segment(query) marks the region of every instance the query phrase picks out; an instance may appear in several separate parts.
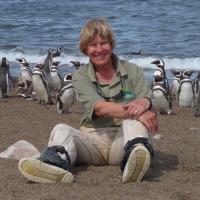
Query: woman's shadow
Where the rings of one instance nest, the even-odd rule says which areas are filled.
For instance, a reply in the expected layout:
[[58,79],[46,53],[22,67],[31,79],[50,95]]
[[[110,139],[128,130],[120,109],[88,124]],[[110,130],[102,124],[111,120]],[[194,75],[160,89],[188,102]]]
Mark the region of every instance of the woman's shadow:
[[174,170],[177,170],[177,166],[179,162],[178,163],[178,159],[177,155],[169,154],[164,153],[160,151],[155,151],[155,154],[153,160],[152,158],[152,163],[150,168],[148,172],[145,176],[145,179],[149,181],[155,182],[159,181],[159,178],[167,172]]

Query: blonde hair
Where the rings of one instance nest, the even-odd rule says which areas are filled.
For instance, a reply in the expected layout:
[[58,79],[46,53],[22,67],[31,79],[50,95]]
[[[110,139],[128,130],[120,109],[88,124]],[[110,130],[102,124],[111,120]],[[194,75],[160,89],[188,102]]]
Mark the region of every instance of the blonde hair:
[[87,53],[87,47],[88,43],[92,41],[94,38],[96,34],[98,34],[103,38],[108,40],[112,48],[112,50],[115,46],[115,39],[114,32],[113,32],[111,27],[108,22],[104,19],[103,18],[101,19],[92,19],[88,21],[82,29],[80,33],[79,48],[82,53],[86,55]]

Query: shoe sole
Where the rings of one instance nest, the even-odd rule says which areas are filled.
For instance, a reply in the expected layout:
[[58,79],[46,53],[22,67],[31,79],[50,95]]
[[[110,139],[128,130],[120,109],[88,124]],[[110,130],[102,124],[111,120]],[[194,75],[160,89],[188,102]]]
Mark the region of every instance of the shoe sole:
[[73,183],[74,179],[74,177],[72,173],[61,168],[55,166],[49,165],[36,159],[26,158],[24,158],[19,161],[18,168],[22,175],[28,179],[34,182],[45,183],[52,183],[56,182],[69,183],[69,184]]
[[130,155],[124,170],[123,175],[122,183],[131,182],[141,182],[142,179],[145,174],[149,168],[150,164],[150,154],[146,147],[139,145],[133,149],[133,150]]

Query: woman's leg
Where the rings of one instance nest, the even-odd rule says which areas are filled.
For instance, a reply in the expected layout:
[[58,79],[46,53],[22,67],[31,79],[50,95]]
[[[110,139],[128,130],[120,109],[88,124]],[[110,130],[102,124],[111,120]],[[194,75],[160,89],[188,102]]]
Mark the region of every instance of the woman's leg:
[[68,153],[70,157],[72,166],[73,165],[78,164],[85,164],[102,165],[106,164],[99,150],[96,146],[92,139],[91,139],[89,135],[85,135],[80,132],[79,130],[72,128],[72,127],[65,124],[57,124],[53,129],[50,136],[48,144],[49,147],[57,145],[62,145]]
[[127,119],[129,120],[124,120],[123,124],[122,124],[124,136],[124,156],[120,166],[123,173],[122,181],[123,183],[130,182],[140,182],[145,174],[149,168],[150,164],[150,152],[153,151],[149,142],[148,136],[148,132],[145,126],[140,122],[136,120],[135,120]]

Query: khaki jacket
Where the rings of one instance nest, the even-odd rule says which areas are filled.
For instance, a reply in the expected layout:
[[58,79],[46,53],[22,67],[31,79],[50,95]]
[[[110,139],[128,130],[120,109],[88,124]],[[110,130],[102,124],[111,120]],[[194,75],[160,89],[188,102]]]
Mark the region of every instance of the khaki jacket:
[[120,59],[113,54],[112,57],[114,65],[116,69],[116,75],[113,79],[111,84],[107,84],[99,82],[96,78],[95,71],[92,63],[90,61],[87,65],[82,66],[77,70],[73,72],[72,81],[73,85],[75,89],[78,101],[82,103],[85,111],[84,115],[81,121],[82,126],[98,128],[108,127],[119,126],[121,125],[122,119],[101,118],[94,116],[93,112],[96,101],[111,101],[115,102],[126,103],[134,99],[144,97],[151,97],[151,91],[148,83],[144,76],[143,71],[136,65],[132,63]]

